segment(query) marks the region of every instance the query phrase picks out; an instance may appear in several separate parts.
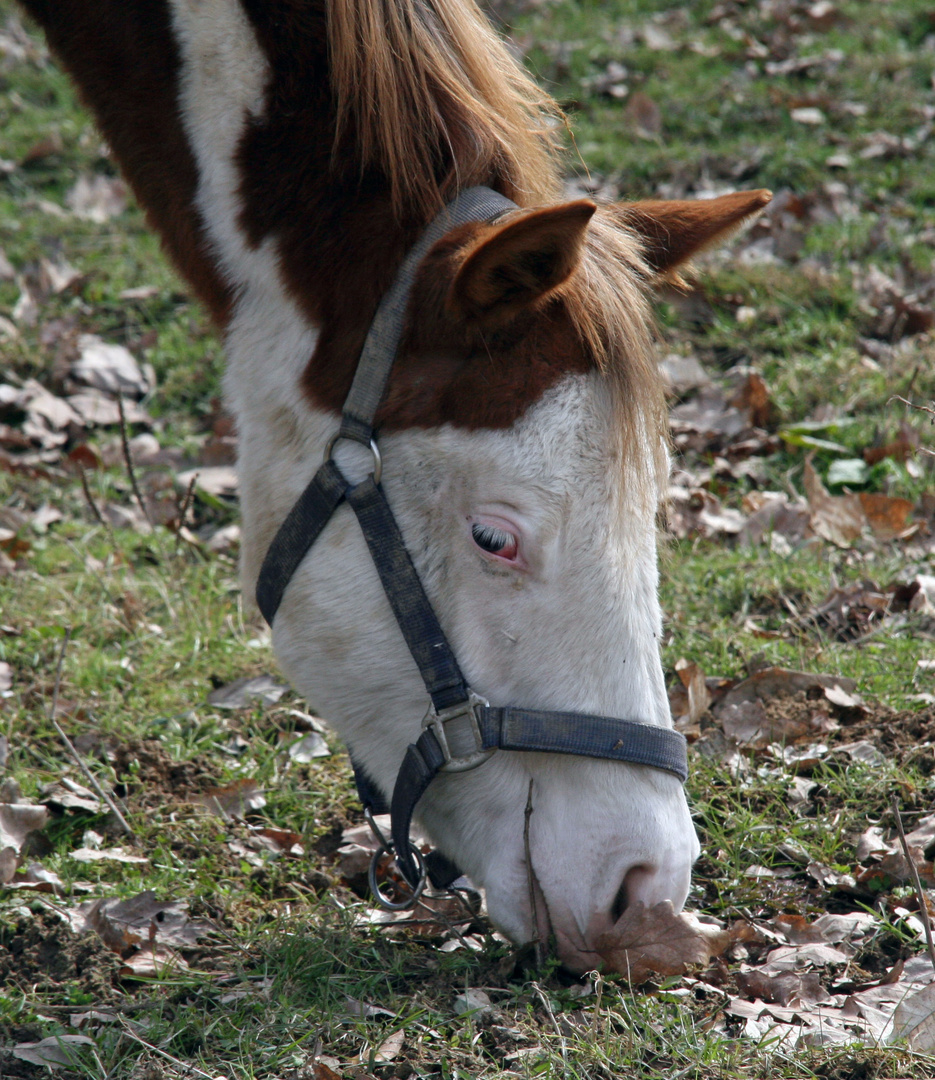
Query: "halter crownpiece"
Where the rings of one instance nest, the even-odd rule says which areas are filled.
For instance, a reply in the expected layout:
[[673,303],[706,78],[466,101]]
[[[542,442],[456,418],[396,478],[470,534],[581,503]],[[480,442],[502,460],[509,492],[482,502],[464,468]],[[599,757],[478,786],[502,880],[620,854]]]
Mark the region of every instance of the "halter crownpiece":
[[[453,862],[437,851],[422,857],[409,839],[412,817],[420,799],[439,772],[461,772],[479,767],[498,750],[559,753],[639,764],[670,772],[684,783],[688,775],[685,737],[673,730],[631,720],[569,712],[493,706],[469,688],[419,578],[380,483],[382,464],[372,424],[383,397],[402,333],[411,290],[418,268],[431,247],[454,226],[474,221],[490,221],[516,204],[487,187],[464,190],[437,216],[405,258],[394,281],[381,300],[365,341],[338,429],[327,445],[324,462],[286,517],[269,548],[259,574],[255,598],[264,617],[271,626],[284,593],[295,572],[341,502],[346,501],[355,512],[394,615],[424,681],[431,702],[419,738],[408,747],[396,779],[390,806],[360,766],[353,762],[358,791],[368,817],[390,810],[392,839],[388,842],[374,825],[381,846],[372,863],[370,878],[375,900],[396,909],[414,904],[428,877],[437,888],[449,886],[461,873]],[[331,453],[339,439],[350,439],[371,449],[374,470],[362,483],[350,484],[337,466]],[[376,864],[385,852],[392,854],[414,894],[404,905],[387,901],[376,882]]]

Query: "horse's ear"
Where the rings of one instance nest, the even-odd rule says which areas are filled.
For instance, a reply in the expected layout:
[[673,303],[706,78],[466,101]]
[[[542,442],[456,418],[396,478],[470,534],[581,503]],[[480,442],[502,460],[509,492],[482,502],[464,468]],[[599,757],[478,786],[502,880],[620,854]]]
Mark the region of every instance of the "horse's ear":
[[668,277],[678,280],[677,269],[700,251],[724,239],[769,203],[773,194],[765,189],[730,194],[708,200],[650,201],[616,204],[615,211],[619,220],[640,236],[644,246],[644,256],[650,267],[662,278]]
[[501,322],[562,284],[574,271],[580,261],[586,230],[596,207],[589,199],[536,210],[489,227],[482,233],[474,247],[469,250],[453,281],[448,296],[448,304],[458,315]]

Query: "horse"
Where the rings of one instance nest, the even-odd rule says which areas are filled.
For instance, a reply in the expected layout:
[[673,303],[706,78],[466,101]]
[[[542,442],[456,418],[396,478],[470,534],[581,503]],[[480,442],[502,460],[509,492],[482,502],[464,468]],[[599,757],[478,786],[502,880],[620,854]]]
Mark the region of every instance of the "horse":
[[[498,705],[617,717],[662,730],[672,729],[660,653],[656,519],[669,472],[664,397],[654,353],[652,291],[764,207],[769,192],[739,192],[704,201],[641,201],[600,206],[586,199],[561,200],[563,115],[523,70],[472,0],[22,0],[81,93],[166,252],[223,333],[227,360],[224,391],[239,434],[243,592],[251,596],[270,546],[326,454],[375,315],[413,245],[459,193],[480,186],[504,200],[497,213],[444,226],[413,267],[394,362],[375,414],[384,494],[423,589],[474,693]],[[685,903],[699,844],[680,777],[648,764],[525,748],[486,751],[470,772],[442,771],[421,794],[417,816],[432,841],[484,890],[490,919],[517,943],[554,936],[559,958],[574,972],[597,966],[596,942],[631,904]],[[427,692],[354,515],[339,505],[282,590],[272,629],[273,650],[288,679],[335,725],[370,784],[387,799],[426,714]],[[342,438],[333,457],[345,474],[367,475],[370,451]]]

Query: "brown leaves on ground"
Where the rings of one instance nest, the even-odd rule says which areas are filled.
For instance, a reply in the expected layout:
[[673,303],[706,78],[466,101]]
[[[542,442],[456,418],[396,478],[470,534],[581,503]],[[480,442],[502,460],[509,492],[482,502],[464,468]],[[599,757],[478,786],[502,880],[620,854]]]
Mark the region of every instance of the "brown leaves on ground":
[[692,967],[706,965],[712,958],[721,954],[729,944],[729,935],[713,922],[704,922],[694,913],[686,911],[676,913],[670,901],[663,901],[649,908],[639,902],[629,905],[612,930],[602,935],[597,942],[597,950],[604,963],[604,971],[621,973],[633,985],[639,985],[652,976],[668,977],[683,974]]

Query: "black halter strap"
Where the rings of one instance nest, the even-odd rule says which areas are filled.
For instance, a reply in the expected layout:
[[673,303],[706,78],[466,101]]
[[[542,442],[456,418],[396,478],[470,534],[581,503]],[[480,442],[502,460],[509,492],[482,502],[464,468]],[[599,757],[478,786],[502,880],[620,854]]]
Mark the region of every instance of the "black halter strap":
[[[346,500],[357,517],[396,620],[422,676],[431,702],[419,739],[408,748],[398,774],[390,803],[392,843],[400,870],[414,888],[418,887],[420,874],[408,838],[415,807],[439,771],[468,771],[484,763],[497,749],[569,754],[639,764],[669,772],[684,783],[688,776],[686,741],[679,732],[636,721],[567,712],[491,706],[470,689],[425,593],[379,481],[381,464],[372,426],[396,355],[415,273],[431,246],[453,227],[464,222],[491,219],[516,205],[488,188],[473,188],[462,193],[435,219],[406,258],[391,289],[385,294],[369,331],[337,433],[328,446],[325,460],[278,530],[261,567],[256,592],[258,606],[271,625],[290,579],[340,503]],[[330,456],[334,445],[342,437],[370,446],[374,456],[374,473],[358,484],[349,484]],[[425,858],[432,884],[443,888],[460,875],[456,865],[436,851]],[[375,813],[386,812],[386,800],[355,762],[358,791],[366,809]]]

